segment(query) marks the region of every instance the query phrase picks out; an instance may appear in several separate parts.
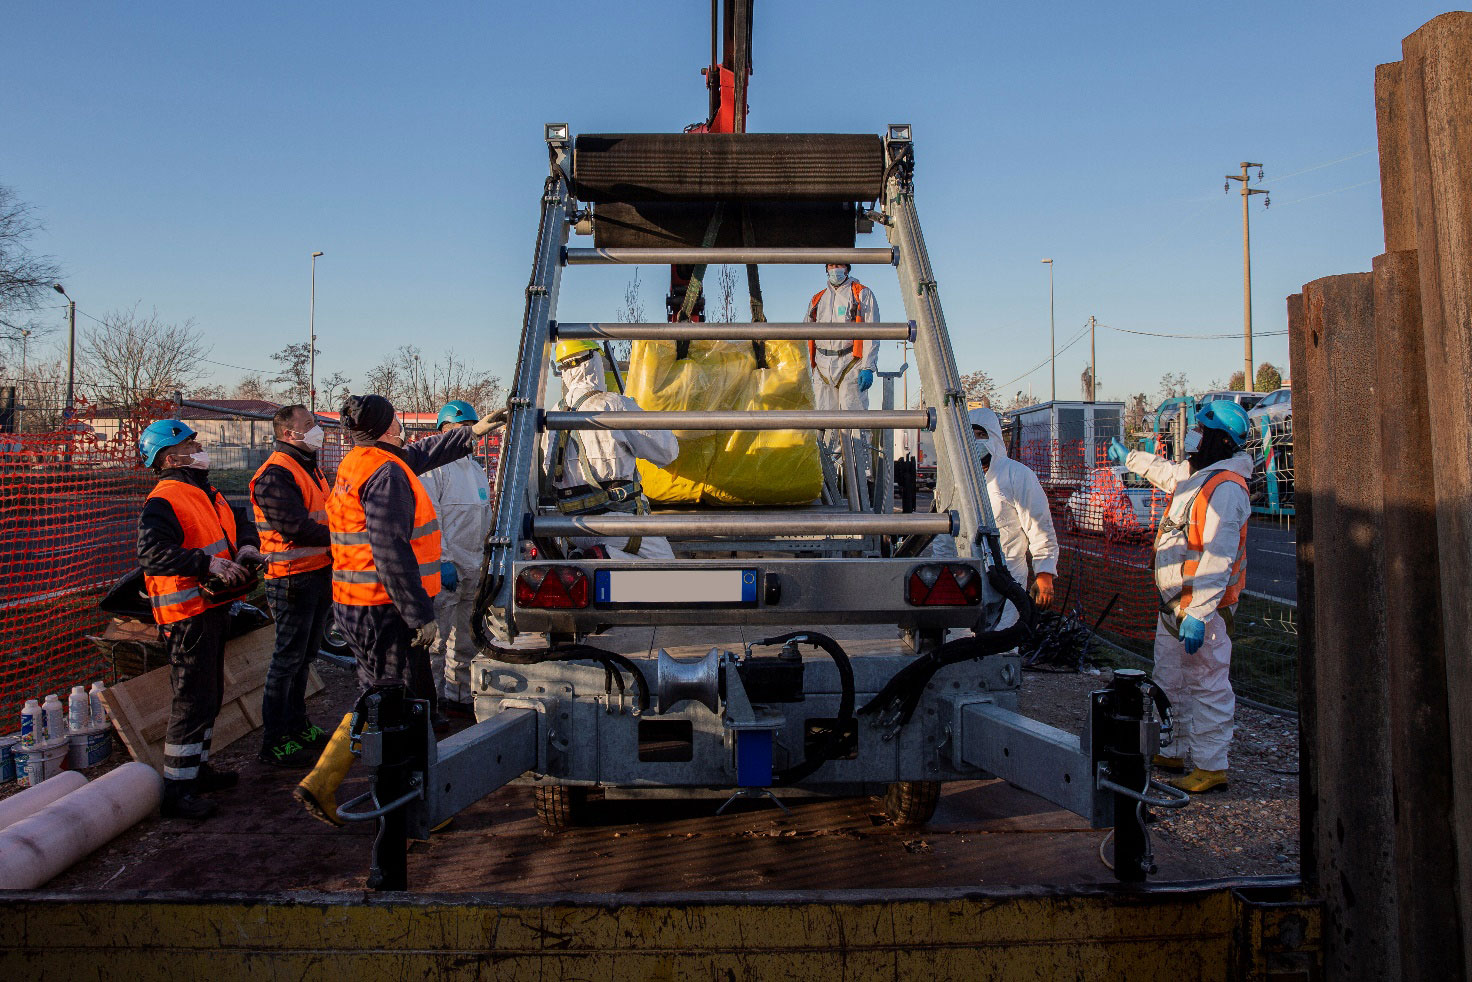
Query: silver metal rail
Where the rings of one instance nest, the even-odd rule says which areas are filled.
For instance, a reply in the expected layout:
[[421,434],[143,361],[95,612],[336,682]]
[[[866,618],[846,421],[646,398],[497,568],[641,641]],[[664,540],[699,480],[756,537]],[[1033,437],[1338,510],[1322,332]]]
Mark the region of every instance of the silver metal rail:
[[877,411],[857,410],[655,411],[598,411],[594,412],[550,411],[545,414],[544,425],[547,430],[731,430],[736,431],[838,429],[933,429],[936,418],[934,409]]
[[897,265],[898,261],[896,250],[891,248],[849,248],[845,249],[748,247],[744,248],[632,248],[563,248],[562,257],[564,265],[639,264],[669,265],[674,264],[709,265],[778,264],[808,264],[821,265],[833,263]]
[[557,340],[828,340],[914,340],[916,328],[913,322],[888,323],[810,322],[778,323],[618,323],[578,322],[553,324],[554,336]]
[[798,511],[720,511],[702,515],[610,513],[578,516],[544,515],[533,518],[534,535],[556,537],[645,535],[678,538],[703,538],[739,535],[866,535],[955,534],[959,520],[954,512],[877,514],[865,512]]

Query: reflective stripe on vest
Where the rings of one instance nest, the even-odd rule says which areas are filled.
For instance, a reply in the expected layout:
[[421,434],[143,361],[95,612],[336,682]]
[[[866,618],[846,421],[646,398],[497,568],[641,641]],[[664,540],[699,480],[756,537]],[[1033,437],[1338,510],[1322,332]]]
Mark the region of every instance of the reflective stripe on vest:
[[362,485],[383,466],[398,466],[408,478],[414,497],[414,517],[409,542],[416,559],[423,587],[431,599],[440,591],[440,524],[431,498],[418,477],[400,458],[377,446],[356,447],[344,459],[339,467],[336,481],[326,505],[331,541],[333,598],[336,602],[354,606],[389,605],[392,601],[374,565],[366,523],[366,513],[360,496]]
[[249,489],[254,518],[261,540],[260,551],[267,561],[266,578],[270,579],[327,568],[331,562],[328,546],[294,546],[278,531],[268,523],[255,495],[255,484],[268,467],[275,465],[283,467],[294,479],[310,518],[325,525],[327,518],[325,508],[329,490],[325,480],[307,472],[292,455],[278,450],[270,455],[251,479]]
[[[1179,595],[1163,598],[1163,607],[1179,619],[1192,605],[1194,580],[1205,552],[1204,527],[1212,495],[1225,484],[1235,484],[1247,493],[1247,484],[1244,478],[1232,471],[1222,470],[1214,473],[1195,492],[1186,510],[1184,525],[1164,518],[1157,539],[1157,550],[1161,536],[1184,528],[1185,541],[1157,558],[1157,568],[1179,562],[1182,571]],[[1219,610],[1235,606],[1245,585],[1247,524],[1243,523],[1236,552],[1231,566],[1228,584],[1218,605]]]
[[[853,302],[850,306],[846,322],[859,322],[861,310],[861,297],[864,287],[860,282],[850,277],[853,296]],[[816,322],[818,307],[827,290],[818,292],[811,300],[807,318],[808,322]],[[852,357],[856,362],[863,357],[863,340],[854,340],[851,344]],[[816,368],[818,351],[816,340],[808,340],[811,367]],[[820,374],[826,384],[836,386],[852,367],[852,363],[845,366],[837,381],[830,381]],[[843,353],[841,348],[836,350],[824,349],[822,353],[829,356]]]
[[[212,557],[229,558],[233,557],[237,533],[234,513],[221,494],[212,488],[213,498],[204,490],[182,481],[163,480],[151,491],[147,498],[163,498],[172,508],[183,533],[182,548],[201,550]],[[145,575],[145,583],[156,623],[167,624],[177,622],[229,601],[210,601],[201,594],[199,578],[191,576]]]

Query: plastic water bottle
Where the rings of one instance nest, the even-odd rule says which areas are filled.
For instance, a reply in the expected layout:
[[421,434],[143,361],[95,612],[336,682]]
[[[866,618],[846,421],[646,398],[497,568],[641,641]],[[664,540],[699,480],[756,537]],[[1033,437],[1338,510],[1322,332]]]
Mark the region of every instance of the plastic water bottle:
[[90,718],[90,726],[94,728],[105,728],[108,724],[108,718],[101,699],[102,694],[105,688],[102,681],[95,681],[89,690]]
[[89,729],[91,724],[91,709],[86,688],[82,685],[75,685],[69,695],[67,706],[67,722],[70,732],[75,733],[84,731]]
[[58,696],[54,693],[46,696],[42,709],[43,732],[42,737],[45,741],[49,742],[65,738],[68,734],[64,711]]
[[44,739],[43,734],[44,727],[41,707],[36,699],[29,699],[25,702],[22,713],[20,737],[21,746],[29,748],[34,746],[39,742]]

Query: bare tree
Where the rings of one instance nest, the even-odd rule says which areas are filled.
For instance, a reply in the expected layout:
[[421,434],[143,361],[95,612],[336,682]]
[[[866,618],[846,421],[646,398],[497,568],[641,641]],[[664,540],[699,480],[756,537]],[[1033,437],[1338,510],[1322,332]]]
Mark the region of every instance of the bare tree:
[[240,399],[250,399],[266,401],[272,401],[272,392],[263,378],[259,374],[251,373],[242,377],[233,389],[233,398]]
[[1005,408],[1007,412],[1013,412],[1034,405],[1038,404],[1040,400],[1033,396],[1018,390]]
[[336,411],[340,397],[345,397],[348,393],[349,377],[340,372],[336,372],[320,381],[320,391],[325,397],[319,401],[318,405],[332,411]]
[[1186,374],[1182,372],[1173,373],[1167,372],[1162,375],[1160,381],[1160,388],[1162,400],[1187,395],[1189,386]]
[[[617,320],[622,323],[645,323],[646,312],[641,293],[640,271],[636,268],[633,276],[626,286],[623,307],[618,311]],[[624,340],[610,342],[609,348],[615,360],[627,363],[631,356],[632,342]]]
[[79,373],[85,382],[123,404],[134,404],[142,400],[171,398],[174,392],[190,388],[204,373],[201,359],[209,352],[192,320],[174,325],[161,321],[156,311],[143,315],[136,308],[108,313],[97,325],[86,332],[79,344]]
[[28,316],[52,296],[50,291],[61,273],[59,267],[50,257],[33,254],[26,243],[42,227],[29,206],[19,200],[11,188],[0,184],[0,334],[11,340],[19,339],[21,330],[27,329]]
[[217,400],[229,398],[227,391],[223,385],[211,383],[213,384],[197,384],[184,393],[186,397],[193,400]]
[[269,357],[281,366],[277,374],[269,381],[277,386],[285,402],[305,404],[309,402],[311,385],[310,378],[310,361],[312,352],[308,342],[291,343]]
[[964,374],[961,378],[962,387],[969,402],[979,402],[989,407],[997,395],[995,383],[988,373],[981,370],[977,370]]
[[365,380],[366,394],[378,394],[396,404],[403,401],[402,396],[406,394],[407,376],[401,372],[399,365],[391,354],[366,373]]
[[1136,393],[1129,398],[1124,420],[1126,431],[1135,432],[1146,428],[1146,421],[1150,412],[1147,393]]
[[731,323],[736,320],[736,275],[735,268],[727,265],[722,265],[717,276],[717,283],[719,300],[717,314],[712,320],[716,322]]
[[418,413],[434,411],[450,400],[461,399],[484,408],[498,401],[503,390],[500,379],[460,358],[453,350],[447,350],[438,362],[427,362],[418,346],[404,345],[397,349],[366,374],[365,381],[370,391],[384,396],[401,409]]

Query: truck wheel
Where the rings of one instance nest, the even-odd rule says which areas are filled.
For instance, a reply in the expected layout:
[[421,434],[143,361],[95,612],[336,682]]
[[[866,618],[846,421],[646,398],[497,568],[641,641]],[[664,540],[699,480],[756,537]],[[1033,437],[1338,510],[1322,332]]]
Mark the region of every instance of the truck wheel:
[[883,801],[883,812],[893,825],[904,827],[923,825],[932,817],[937,807],[942,784],[937,781],[903,781],[890,783]]
[[582,824],[586,821],[587,803],[589,796],[587,788],[559,785],[540,785],[533,788],[536,813],[548,831],[559,832]]

